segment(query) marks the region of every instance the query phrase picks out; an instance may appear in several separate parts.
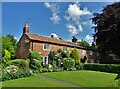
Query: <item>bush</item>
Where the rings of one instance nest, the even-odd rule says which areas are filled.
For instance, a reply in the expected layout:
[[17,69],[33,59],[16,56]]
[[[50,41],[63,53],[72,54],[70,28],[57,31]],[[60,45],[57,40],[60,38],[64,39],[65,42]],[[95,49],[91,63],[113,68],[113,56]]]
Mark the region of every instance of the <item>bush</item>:
[[50,64],[44,64],[43,67],[43,69],[49,71],[47,72],[52,72],[53,68],[54,67]]
[[81,63],[77,65],[76,64],[76,69],[79,70],[83,70],[83,64]]
[[41,61],[42,62],[43,61],[43,57],[40,56],[37,52],[31,51],[29,54],[29,58],[31,59],[35,59]]
[[76,67],[75,66],[75,60],[72,58],[64,58],[63,61],[63,65],[64,69],[68,70],[68,69]]
[[53,61],[56,60],[55,54],[56,56],[57,54],[57,52],[55,51],[50,51],[49,56],[48,54],[49,63],[52,64],[53,64]]
[[57,65],[60,69],[61,65],[61,59],[58,59],[57,61]]
[[34,73],[38,73],[42,72],[42,67],[41,63],[43,62],[43,57],[40,56],[37,52],[31,51],[29,54],[30,62],[29,67],[32,69]]
[[12,60],[6,63],[8,66],[13,65],[17,66],[21,69],[25,69],[24,70],[29,68],[29,62],[23,59],[15,59],[17,60]]
[[84,64],[84,69],[87,70],[91,70],[105,72],[116,73],[120,73],[120,65],[118,64]]
[[69,52],[67,51],[68,52],[62,51],[61,53],[61,57],[64,58],[68,58],[69,56]]
[[80,63],[80,56],[78,51],[77,48],[74,48],[70,54],[70,57],[74,59],[75,61],[75,63],[76,65]]
[[12,65],[11,65],[7,67],[3,70],[2,71],[2,81],[14,79],[25,77],[28,77],[32,75],[32,72],[29,68],[25,70],[24,69],[20,69],[19,67]]

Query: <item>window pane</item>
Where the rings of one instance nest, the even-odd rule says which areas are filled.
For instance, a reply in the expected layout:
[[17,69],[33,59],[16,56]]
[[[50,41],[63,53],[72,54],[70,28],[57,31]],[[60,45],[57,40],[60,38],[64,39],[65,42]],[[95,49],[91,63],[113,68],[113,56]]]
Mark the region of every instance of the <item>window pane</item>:
[[44,49],[49,50],[50,50],[50,45],[48,44],[44,44]]

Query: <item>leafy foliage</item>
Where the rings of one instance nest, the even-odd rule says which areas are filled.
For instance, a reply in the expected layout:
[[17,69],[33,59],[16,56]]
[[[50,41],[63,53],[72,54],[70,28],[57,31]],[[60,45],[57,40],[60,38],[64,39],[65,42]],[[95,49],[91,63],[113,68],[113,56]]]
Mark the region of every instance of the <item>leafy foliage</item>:
[[8,50],[11,54],[11,57],[12,59],[15,58],[15,53],[16,43],[17,41],[13,35],[9,34],[7,35],[2,37],[2,51],[3,51],[2,55],[6,55],[4,54],[4,50]]
[[75,67],[75,60],[72,58],[64,58],[63,61],[63,65],[64,69],[68,70]]
[[116,3],[109,5],[106,6],[102,11],[102,13],[95,13],[93,19],[92,17],[92,22],[96,25],[93,27],[95,32],[94,37],[94,41],[95,39],[97,46],[98,44],[98,48],[102,50],[102,56],[104,57],[107,52],[107,54],[111,53],[115,54],[120,57],[120,2],[116,2]]
[[32,68],[33,72],[41,72],[42,71],[41,68],[42,70],[42,65],[41,64],[43,61],[43,57],[40,56],[37,52],[31,51],[29,54],[30,61],[30,65],[29,63],[31,70]]
[[81,45],[86,46],[90,46],[90,45],[87,41],[83,40],[80,42],[78,42],[80,46]]
[[2,58],[2,62],[5,63],[6,63],[11,60],[11,53],[7,50],[5,48],[4,53],[4,54]]
[[49,56],[48,54],[49,63],[52,64],[53,64],[53,60],[56,60],[56,56],[54,56],[58,54],[57,53],[56,51],[50,51]]
[[84,69],[87,70],[91,70],[105,72],[116,73],[120,73],[120,65],[118,64],[84,64]]
[[27,60],[21,59],[14,59],[16,60],[12,60],[6,63],[8,64],[6,65],[10,65],[8,66],[13,65],[17,66],[21,69],[24,69],[25,70],[29,68],[29,62],[28,64]]
[[79,64],[80,62],[80,56],[78,51],[77,48],[74,48],[70,54],[71,55],[69,56],[75,60],[75,64]]

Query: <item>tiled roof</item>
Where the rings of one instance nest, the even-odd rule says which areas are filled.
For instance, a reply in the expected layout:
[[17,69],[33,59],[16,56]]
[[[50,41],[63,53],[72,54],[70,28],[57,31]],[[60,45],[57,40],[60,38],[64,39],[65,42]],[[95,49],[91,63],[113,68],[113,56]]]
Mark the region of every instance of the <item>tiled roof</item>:
[[39,41],[52,43],[64,45],[73,46],[72,44],[66,41],[60,39],[47,37],[43,36],[41,36],[34,34],[27,34],[28,37],[32,40],[34,40]]
[[97,52],[97,49],[93,47],[83,46],[81,46],[75,43],[66,41],[60,39],[48,37],[44,36],[40,36],[35,34],[26,34],[29,38],[30,39],[36,41],[45,42],[55,44],[67,46],[77,47],[78,48],[92,50],[96,50]]

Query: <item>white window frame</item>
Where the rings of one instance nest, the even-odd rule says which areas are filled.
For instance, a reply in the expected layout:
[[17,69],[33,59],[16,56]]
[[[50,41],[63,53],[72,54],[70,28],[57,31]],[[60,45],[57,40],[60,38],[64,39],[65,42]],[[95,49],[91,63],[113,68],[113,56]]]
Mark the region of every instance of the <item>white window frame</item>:
[[89,55],[93,55],[93,51],[89,51]]
[[[43,46],[43,50],[48,50],[48,52],[51,48],[51,45],[46,43],[44,43]],[[45,44],[49,45],[49,49],[46,49],[44,48]]]
[[[48,56],[45,56],[44,57],[43,64],[48,64]],[[45,57],[47,58],[46,63],[45,61]]]
[[[68,47],[67,49],[67,46],[63,46],[63,51],[67,51]],[[66,47],[66,50],[64,50],[64,47]]]

